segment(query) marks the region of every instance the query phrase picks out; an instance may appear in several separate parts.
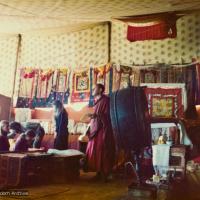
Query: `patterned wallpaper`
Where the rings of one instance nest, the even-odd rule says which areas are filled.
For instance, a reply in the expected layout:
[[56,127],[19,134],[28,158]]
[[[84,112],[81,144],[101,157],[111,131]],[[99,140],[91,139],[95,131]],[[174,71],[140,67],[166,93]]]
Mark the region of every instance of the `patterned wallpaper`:
[[108,38],[108,28],[107,24],[103,24],[95,27],[77,32],[69,33],[61,35],[39,36],[23,36],[22,41],[22,45],[20,62],[19,66],[23,67],[27,66],[32,67],[36,67],[48,68],[52,66],[54,67],[69,66],[73,67],[89,65],[92,63],[95,65],[99,65],[107,63],[108,55],[108,48],[107,44]]
[[17,47],[18,41],[18,37],[16,36],[11,36],[7,37],[0,37],[0,49],[1,47],[0,54],[0,94],[10,97],[12,94],[13,86],[13,82],[15,73],[16,57]]
[[162,63],[181,63],[183,58],[183,62],[191,62],[191,58],[194,57],[200,56],[200,13],[195,15],[191,15],[185,16],[181,18],[177,21],[177,38],[175,39],[155,40],[147,41],[129,42],[126,38],[127,24],[120,22],[116,22],[116,21],[112,23],[111,60],[112,62],[131,65],[134,63],[137,64],[145,64],[143,63],[153,64],[157,62]]

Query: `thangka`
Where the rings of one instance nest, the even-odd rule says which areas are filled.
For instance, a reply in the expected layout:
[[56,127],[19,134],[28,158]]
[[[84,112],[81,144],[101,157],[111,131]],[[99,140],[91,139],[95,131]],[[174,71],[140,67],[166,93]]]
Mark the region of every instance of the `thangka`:
[[64,69],[59,69],[57,73],[56,89],[57,92],[66,92],[66,91],[68,87],[68,72],[67,68],[62,68]]
[[118,67],[116,66],[114,67],[113,84],[113,91],[115,91],[121,89],[126,88],[130,86],[137,86],[139,85],[140,77],[140,71],[127,66],[122,66]]
[[96,66],[93,70],[93,87],[98,83],[100,83],[104,85],[105,89],[105,94],[110,94],[112,91],[112,81],[113,75],[112,71],[113,72],[112,66],[109,62],[108,64],[103,66],[97,67]]
[[147,98],[148,104],[149,113],[151,117],[168,117],[166,118],[172,117],[179,118],[183,117],[184,109],[182,99],[182,92],[181,88],[167,88],[169,89],[163,88],[145,88],[145,93]]
[[39,70],[37,82],[37,84],[35,96],[33,100],[32,106],[35,107],[46,107],[47,105],[47,100],[52,88],[53,80],[54,70],[50,69],[45,69],[47,70]]
[[154,69],[144,69],[140,71],[140,79],[141,83],[159,83],[160,81],[160,69],[159,71]]
[[72,89],[71,102],[84,102],[89,101],[90,95],[90,74],[89,69],[87,70],[76,72],[74,72],[73,77]]
[[52,105],[55,100],[59,100],[66,104],[68,103],[69,91],[69,81],[68,72],[67,68],[60,68],[62,69],[52,70],[53,69],[41,70],[37,69],[33,70],[29,69],[25,71],[25,69],[21,70],[21,76],[20,89],[19,96],[18,98],[16,107],[21,108],[25,108],[46,107],[52,107]]
[[94,105],[94,98],[92,94],[94,88],[96,84],[100,83],[104,85],[105,89],[105,94],[110,95],[112,93],[113,81],[113,68],[111,64],[109,63],[106,65],[105,65],[98,67],[90,68],[90,96],[89,105],[90,107]]
[[38,70],[36,69],[26,68],[22,68],[24,69],[20,69],[20,85],[18,98],[16,107],[32,107],[32,101],[36,91],[36,82],[38,74]]
[[22,68],[24,69],[20,69],[20,83],[19,96],[21,97],[25,97],[32,98],[34,94],[35,90],[35,84],[38,72],[38,70],[26,68]]
[[64,104],[66,104],[68,103],[69,91],[69,87],[70,73],[68,73],[68,69],[66,68],[62,68],[57,70],[54,76],[55,82],[53,79],[53,84],[51,90],[51,91],[47,100],[48,107],[49,106],[51,106],[55,100],[59,100],[60,101]]
[[37,94],[37,98],[47,98],[50,93],[52,86],[52,82],[54,71],[50,69],[46,70],[40,70],[39,72],[38,81]]

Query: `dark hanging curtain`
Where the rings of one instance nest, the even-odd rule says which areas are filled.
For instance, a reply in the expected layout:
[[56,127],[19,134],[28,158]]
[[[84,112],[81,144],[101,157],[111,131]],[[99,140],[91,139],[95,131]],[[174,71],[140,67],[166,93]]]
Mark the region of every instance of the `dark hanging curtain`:
[[118,149],[123,149],[127,152],[140,149],[146,146],[151,145],[151,133],[150,124],[148,118],[148,111],[147,102],[143,87],[132,87],[120,90],[113,93],[110,100],[111,106],[111,119],[114,133],[116,138]]
[[197,118],[197,114],[195,105],[198,103],[198,99],[196,99],[196,96],[198,96],[198,91],[197,76],[196,65],[193,65],[189,67],[186,67],[184,71],[184,75],[187,93],[188,106],[186,111],[185,113],[185,117],[188,118]]
[[[200,105],[200,64],[198,64],[200,63],[196,64],[196,78],[197,82],[196,91],[195,99],[196,105]],[[193,61],[195,61],[194,59]]]

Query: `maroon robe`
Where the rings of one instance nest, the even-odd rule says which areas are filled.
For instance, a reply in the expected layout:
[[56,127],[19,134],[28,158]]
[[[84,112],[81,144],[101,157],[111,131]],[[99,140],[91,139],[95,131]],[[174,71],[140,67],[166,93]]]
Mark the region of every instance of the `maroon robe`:
[[32,147],[29,145],[27,139],[26,141],[26,137],[25,134],[21,134],[17,139],[15,144],[14,151],[23,152],[24,152],[28,151],[28,148]]
[[0,135],[0,151],[9,151],[10,146],[7,136],[3,135]]
[[98,172],[102,172],[104,175],[108,175],[111,171],[113,167],[115,159],[115,142],[111,124],[110,113],[110,102],[109,97],[103,95],[96,103],[94,107],[94,111],[95,117],[91,119],[89,135],[89,140],[86,152],[87,159],[89,171],[90,170]]

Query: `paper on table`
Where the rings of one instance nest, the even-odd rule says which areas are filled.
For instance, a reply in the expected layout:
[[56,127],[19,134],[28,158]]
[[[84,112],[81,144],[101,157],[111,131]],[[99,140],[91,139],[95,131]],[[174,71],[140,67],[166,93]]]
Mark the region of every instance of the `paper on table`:
[[83,153],[77,150],[72,149],[64,150],[50,149],[46,152],[49,154],[59,155],[70,156],[85,155]]

